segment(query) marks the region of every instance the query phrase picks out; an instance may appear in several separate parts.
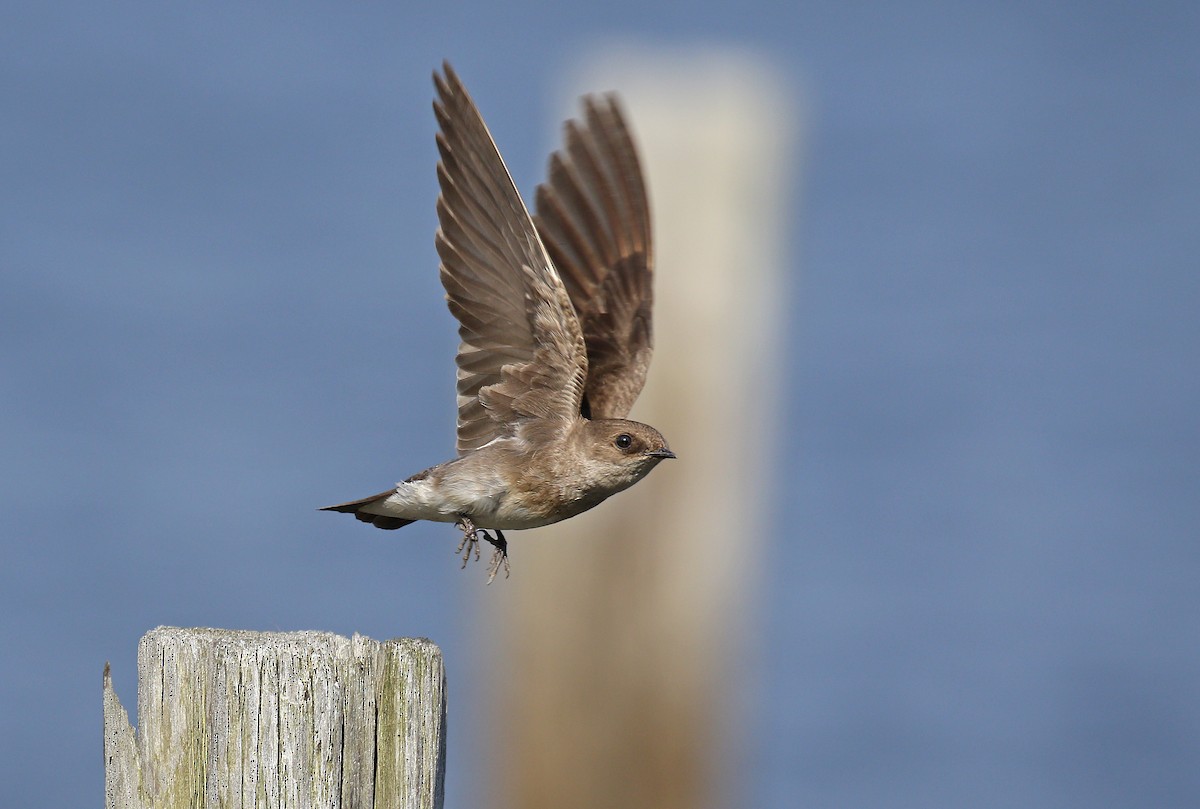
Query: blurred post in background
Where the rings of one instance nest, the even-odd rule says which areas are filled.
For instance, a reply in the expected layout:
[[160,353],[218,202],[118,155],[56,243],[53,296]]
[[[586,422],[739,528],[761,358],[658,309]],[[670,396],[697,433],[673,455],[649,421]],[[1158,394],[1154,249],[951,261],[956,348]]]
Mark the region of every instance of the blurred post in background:
[[655,352],[647,385],[630,417],[660,428],[680,460],[665,462],[643,482],[578,518],[516,538],[512,548],[513,577],[481,591],[482,670],[489,708],[487,802],[500,808],[697,809],[726,805],[745,730],[740,721],[758,680],[753,655],[756,574],[766,546],[791,543],[790,527],[770,524],[770,516],[787,512],[772,500],[772,474],[782,461],[773,445],[783,369],[782,253],[799,229],[787,193],[799,151],[796,99],[764,62],[745,54],[705,50],[675,52],[636,48],[606,51],[569,73],[570,117],[578,117],[577,95],[618,90],[639,147],[649,187],[655,245]]

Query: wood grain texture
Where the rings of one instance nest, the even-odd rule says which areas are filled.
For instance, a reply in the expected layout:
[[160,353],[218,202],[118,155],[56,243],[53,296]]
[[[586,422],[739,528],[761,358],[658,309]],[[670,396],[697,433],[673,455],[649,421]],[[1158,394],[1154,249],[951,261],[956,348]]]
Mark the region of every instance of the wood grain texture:
[[104,738],[107,809],[179,809],[195,807],[285,807],[297,809],[438,809],[442,806],[445,759],[445,678],[440,650],[429,640],[405,638],[379,642],[356,635],[352,639],[321,632],[272,633],[160,627],[142,637],[138,658],[138,733],[134,731],[113,689],[107,666],[104,679]]

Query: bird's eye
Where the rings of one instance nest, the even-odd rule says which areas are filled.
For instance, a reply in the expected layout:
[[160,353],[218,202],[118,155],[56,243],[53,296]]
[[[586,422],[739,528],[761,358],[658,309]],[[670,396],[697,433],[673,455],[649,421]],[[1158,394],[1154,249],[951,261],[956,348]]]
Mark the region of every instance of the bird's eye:
[[618,448],[622,450],[628,449],[632,444],[632,437],[627,434],[619,434],[614,441],[614,445]]

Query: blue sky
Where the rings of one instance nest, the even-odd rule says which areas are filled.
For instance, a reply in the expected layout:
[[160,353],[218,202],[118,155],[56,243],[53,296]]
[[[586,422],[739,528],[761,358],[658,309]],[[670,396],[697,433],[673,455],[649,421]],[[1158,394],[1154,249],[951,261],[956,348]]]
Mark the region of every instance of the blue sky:
[[[806,132],[791,249],[785,429],[780,436],[780,514],[795,539],[771,551],[759,609],[763,647],[749,791],[757,806],[1192,806],[1200,792],[1200,543],[1196,460],[1200,455],[1200,227],[1200,12],[1194,4],[660,4],[619,2],[346,8],[331,4],[43,4],[6,12],[0,35],[0,490],[3,778],[12,806],[79,806],[101,800],[100,670],[111,659],[120,695],[133,708],[136,639],[155,624],[431,636],[444,647],[452,677],[467,677],[472,578],[450,563],[445,528],[385,539],[338,530],[312,508],[442,460],[451,447],[450,363],[456,340],[436,276],[431,69],[450,57],[480,102],[522,190],[538,182],[554,134],[560,75],[580,53],[615,38],[666,48],[712,43],[760,52],[805,96]],[[450,806],[470,796],[470,716],[452,709]]]

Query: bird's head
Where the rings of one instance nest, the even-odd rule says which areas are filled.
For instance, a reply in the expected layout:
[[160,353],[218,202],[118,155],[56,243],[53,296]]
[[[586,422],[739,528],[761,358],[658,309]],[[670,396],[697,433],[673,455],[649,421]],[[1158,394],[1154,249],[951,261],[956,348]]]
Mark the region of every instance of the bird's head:
[[642,478],[662,460],[676,457],[659,431],[652,427],[638,422],[616,419],[602,419],[584,422],[581,448],[595,476],[604,480],[604,484],[615,491],[628,487]]

